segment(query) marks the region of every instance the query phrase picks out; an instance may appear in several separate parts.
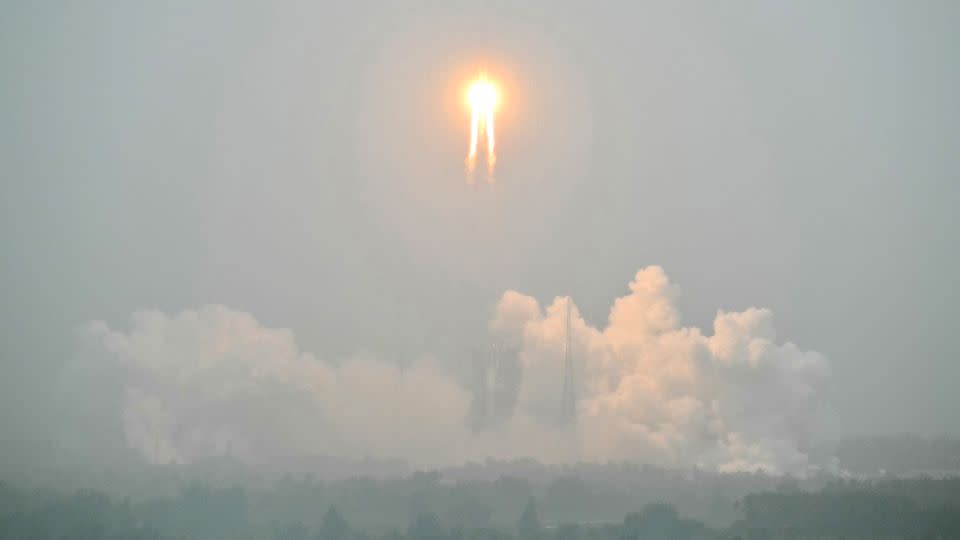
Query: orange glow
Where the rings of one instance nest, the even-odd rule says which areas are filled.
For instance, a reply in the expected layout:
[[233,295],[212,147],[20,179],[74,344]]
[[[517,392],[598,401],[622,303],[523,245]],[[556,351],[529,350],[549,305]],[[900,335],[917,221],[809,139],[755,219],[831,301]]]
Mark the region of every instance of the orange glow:
[[492,181],[496,161],[495,146],[494,113],[498,99],[498,93],[495,85],[487,80],[486,74],[481,73],[477,80],[471,84],[467,92],[467,102],[471,110],[470,139],[466,161],[467,172],[471,180],[476,167],[478,143],[485,138],[488,179]]

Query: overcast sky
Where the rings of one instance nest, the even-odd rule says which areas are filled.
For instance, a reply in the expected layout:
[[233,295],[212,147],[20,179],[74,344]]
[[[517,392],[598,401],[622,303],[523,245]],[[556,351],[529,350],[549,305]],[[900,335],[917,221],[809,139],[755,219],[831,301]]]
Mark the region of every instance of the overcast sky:
[[[0,12],[0,450],[23,450],[48,437],[49,399],[61,366],[75,351],[76,327],[97,318],[122,329],[135,310],[157,309],[170,313],[215,302],[250,313],[266,326],[292,329],[301,349],[329,359],[367,351],[396,362],[429,352],[450,363],[483,337],[495,302],[507,288],[547,301],[558,295],[572,295],[590,323],[603,326],[611,305],[640,267],[659,264],[680,287],[684,322],[708,329],[717,309],[771,308],[779,338],[825,354],[833,368],[830,389],[839,434],[907,432],[960,434],[958,307],[960,136],[960,8],[956,2],[548,2],[447,3],[197,2],[3,2]],[[465,185],[463,167],[468,116],[463,106],[463,85],[482,66],[501,84],[497,184]]]

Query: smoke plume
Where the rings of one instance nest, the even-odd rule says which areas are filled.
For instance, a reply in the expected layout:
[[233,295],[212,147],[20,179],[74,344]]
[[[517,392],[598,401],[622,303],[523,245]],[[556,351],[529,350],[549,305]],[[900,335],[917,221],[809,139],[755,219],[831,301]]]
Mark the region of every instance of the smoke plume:
[[[152,463],[189,463],[206,457],[228,455],[253,463],[275,463],[296,455],[403,458],[417,465],[445,465],[487,458],[530,457],[549,462],[622,460],[725,470],[805,471],[810,465],[805,450],[815,430],[830,366],[820,354],[775,341],[771,312],[761,309],[716,314],[711,335],[681,325],[675,302],[678,290],[658,266],[638,271],[626,296],[616,299],[602,329],[587,324],[569,298],[557,298],[544,308],[535,299],[510,290],[502,295],[488,326],[494,349],[474,357],[474,378],[465,381],[443,368],[451,363],[422,358],[406,368],[363,356],[332,363],[300,351],[290,330],[266,328],[250,315],[220,306],[207,306],[170,316],[152,311],[134,313],[129,331],[116,330],[101,322],[90,322],[81,330],[83,348],[63,374],[61,450],[108,459],[119,451]],[[561,390],[566,375],[573,384],[574,417],[561,416]]]
[[[704,335],[699,328],[681,326],[675,301],[678,291],[659,266],[642,269],[630,284],[630,293],[614,302],[605,328],[593,328],[571,307],[570,339],[577,399],[576,437],[571,441],[578,457],[599,460],[646,460],[677,465],[696,465],[723,470],[765,469],[773,471],[799,471],[809,466],[804,451],[814,433],[829,369],[826,359],[817,352],[802,351],[792,343],[776,344],[770,310],[751,308],[739,313],[717,312],[712,335]],[[518,412],[547,425],[558,410],[567,323],[566,298],[557,298],[543,310],[533,298],[509,291],[502,297],[490,326],[492,333],[518,349],[523,371]]]

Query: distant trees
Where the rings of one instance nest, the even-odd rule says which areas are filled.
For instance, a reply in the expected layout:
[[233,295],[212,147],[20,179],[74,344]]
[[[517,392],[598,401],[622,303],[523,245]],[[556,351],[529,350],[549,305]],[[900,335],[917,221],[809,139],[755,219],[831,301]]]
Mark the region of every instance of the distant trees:
[[346,540],[350,533],[350,529],[348,524],[335,507],[331,506],[327,511],[321,523],[317,536],[317,540]]
[[517,531],[518,537],[522,540],[535,540],[540,537],[542,530],[542,526],[537,512],[534,498],[530,496],[523,512],[520,517],[517,524]]
[[577,521],[588,519],[589,512],[587,506],[592,497],[590,486],[582,478],[569,476],[557,478],[546,487],[543,499],[544,506],[563,517],[564,521]]
[[238,487],[219,489],[195,483],[183,490],[176,501],[173,517],[177,534],[197,536],[208,538],[227,538],[236,536],[248,528],[247,516],[248,503],[245,491]]
[[557,527],[554,533],[555,540],[581,540],[582,537],[580,524],[572,523],[564,523]]
[[0,539],[67,538],[81,540],[113,539],[154,540],[162,537],[159,532],[138,522],[129,505],[125,503],[113,503],[105,494],[89,491],[80,491],[72,496],[48,495],[33,501],[31,495],[15,490],[4,490],[4,503],[11,503],[16,511],[0,514]]
[[669,504],[661,503],[653,503],[643,507],[640,512],[630,513],[625,517],[622,529],[622,540],[689,540],[702,535],[703,527],[699,522],[679,518],[675,508]]
[[[283,540],[697,540],[741,537],[748,540],[772,538],[960,538],[960,479],[884,479],[869,481],[838,481],[816,491],[803,489],[802,481],[785,480],[779,485],[744,497],[738,507],[744,518],[735,525],[720,532],[686,516],[677,507],[664,502],[645,504],[629,491],[622,491],[623,506],[635,504],[641,507],[620,519],[581,519],[591,515],[583,496],[598,493],[596,485],[567,481],[537,486],[513,480],[449,485],[430,473],[397,480],[355,480],[338,484],[290,483],[257,491],[190,484],[175,496],[135,502],[115,499],[97,491],[81,490],[69,495],[50,491],[20,489],[0,482],[0,540],[41,538],[162,540],[166,538],[212,540],[243,538],[271,538]],[[390,512],[388,519],[370,525],[372,516]],[[491,519],[491,507],[503,508],[497,518]],[[556,505],[549,514],[543,507],[548,500]],[[704,498],[716,497],[716,493],[705,492]],[[366,522],[357,523],[357,516],[365,516]],[[535,498],[538,489],[545,496]]]
[[837,444],[834,453],[844,468],[859,473],[875,474],[881,471],[900,474],[915,474],[924,472],[955,471],[960,470],[960,440],[944,438],[929,438],[913,435],[900,435],[847,439]]
[[489,527],[493,508],[480,499],[476,494],[472,494],[469,490],[454,488],[443,505],[444,511],[443,516],[448,525],[468,529],[479,529]]
[[856,491],[823,491],[816,493],[766,493],[752,494],[744,498],[745,525],[752,537],[776,536],[788,533],[800,537],[827,537],[840,536],[856,538],[960,538],[960,507],[954,506],[921,507],[916,501],[902,495],[860,490]]
[[281,526],[274,532],[274,540],[312,540],[309,529],[300,521]]
[[421,513],[414,518],[407,530],[407,540],[443,540],[445,536],[445,532],[437,516],[431,513]]

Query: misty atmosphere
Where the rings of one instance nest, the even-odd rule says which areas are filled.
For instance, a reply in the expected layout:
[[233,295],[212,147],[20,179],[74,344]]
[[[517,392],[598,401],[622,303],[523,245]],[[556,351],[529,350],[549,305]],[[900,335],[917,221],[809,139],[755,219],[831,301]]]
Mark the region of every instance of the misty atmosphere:
[[662,539],[960,539],[960,349],[957,345],[960,175],[960,4],[945,1],[675,2],[410,2],[10,0],[0,6],[0,539],[625,540]]

